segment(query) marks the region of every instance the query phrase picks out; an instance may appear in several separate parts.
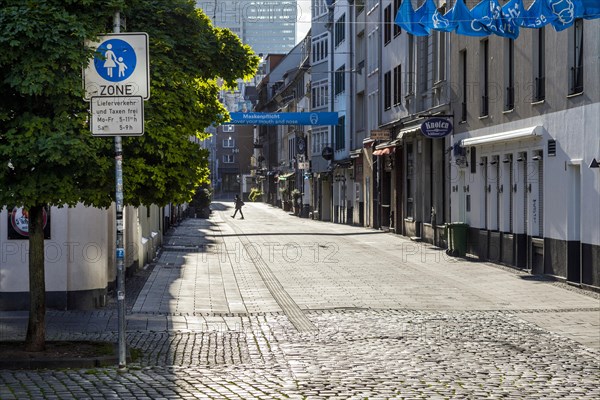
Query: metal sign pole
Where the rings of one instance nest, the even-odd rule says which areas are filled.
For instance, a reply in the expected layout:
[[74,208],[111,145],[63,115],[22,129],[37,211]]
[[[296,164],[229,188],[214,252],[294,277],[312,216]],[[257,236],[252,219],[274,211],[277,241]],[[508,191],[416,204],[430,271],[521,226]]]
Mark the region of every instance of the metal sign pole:
[[[124,232],[123,209],[123,189],[122,166],[123,157],[122,154],[122,140],[121,136],[115,136],[114,142],[115,144],[115,153],[116,207],[116,252],[117,274],[117,289],[118,311],[118,339],[119,369],[126,369],[126,349],[125,326],[125,273],[124,269],[125,259]],[[120,13],[116,11],[113,21],[113,33],[120,33]]]

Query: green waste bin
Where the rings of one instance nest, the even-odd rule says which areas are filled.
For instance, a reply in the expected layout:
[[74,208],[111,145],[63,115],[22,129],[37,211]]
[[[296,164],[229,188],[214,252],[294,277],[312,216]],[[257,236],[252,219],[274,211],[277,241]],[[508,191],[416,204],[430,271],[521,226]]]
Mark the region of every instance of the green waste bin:
[[454,256],[464,257],[466,255],[467,243],[468,224],[460,222],[447,223],[446,225],[448,244],[448,249],[447,253]]

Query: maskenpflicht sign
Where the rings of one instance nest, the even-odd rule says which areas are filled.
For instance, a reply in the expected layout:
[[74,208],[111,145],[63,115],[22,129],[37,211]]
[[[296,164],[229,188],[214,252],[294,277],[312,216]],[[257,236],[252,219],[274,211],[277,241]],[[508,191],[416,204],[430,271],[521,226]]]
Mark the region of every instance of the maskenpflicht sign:
[[93,97],[102,96],[110,97],[121,96],[140,96],[146,101],[150,96],[149,71],[148,36],[146,33],[122,33],[120,34],[109,34],[100,36],[98,42],[88,42],[87,45],[96,50],[94,58],[90,60],[88,66],[84,71],[85,100],[89,100]]

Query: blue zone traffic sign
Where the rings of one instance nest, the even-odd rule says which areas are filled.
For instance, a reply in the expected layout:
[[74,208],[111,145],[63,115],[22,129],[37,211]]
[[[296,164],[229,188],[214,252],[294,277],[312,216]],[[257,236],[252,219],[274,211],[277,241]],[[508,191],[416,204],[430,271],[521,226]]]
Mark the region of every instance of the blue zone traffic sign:
[[84,99],[89,102],[92,97],[113,97],[118,96],[131,97],[140,96],[146,101],[150,96],[149,62],[148,45],[148,35],[144,33],[121,33],[117,34],[108,34],[100,36],[97,42],[87,41],[85,45],[96,50],[94,56],[89,60],[88,65],[83,72],[85,94]]
[[105,41],[98,47],[94,62],[94,67],[99,75],[106,80],[112,82],[120,82],[129,78],[135,70],[137,63],[137,57],[135,51],[131,45],[125,41],[120,39],[110,39]]

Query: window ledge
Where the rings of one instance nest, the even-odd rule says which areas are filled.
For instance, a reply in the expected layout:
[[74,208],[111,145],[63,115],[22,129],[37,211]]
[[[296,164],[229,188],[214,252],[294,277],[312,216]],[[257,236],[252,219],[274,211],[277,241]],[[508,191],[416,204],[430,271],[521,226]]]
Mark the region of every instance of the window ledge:
[[501,113],[505,114],[509,114],[513,112],[514,112],[514,107],[508,110],[505,110]]
[[545,103],[545,99],[540,100],[531,102],[531,105],[540,105]]
[[572,98],[580,96],[584,94],[584,93],[582,90],[581,92],[569,94],[568,93],[567,98]]
[[459,124],[466,124],[467,122],[467,120],[463,120],[465,121],[459,121]]
[[379,72],[379,68],[377,68],[371,71],[367,74],[367,77],[370,77]]
[[488,115],[480,116],[478,118],[479,120],[488,119],[489,117],[489,113]]

